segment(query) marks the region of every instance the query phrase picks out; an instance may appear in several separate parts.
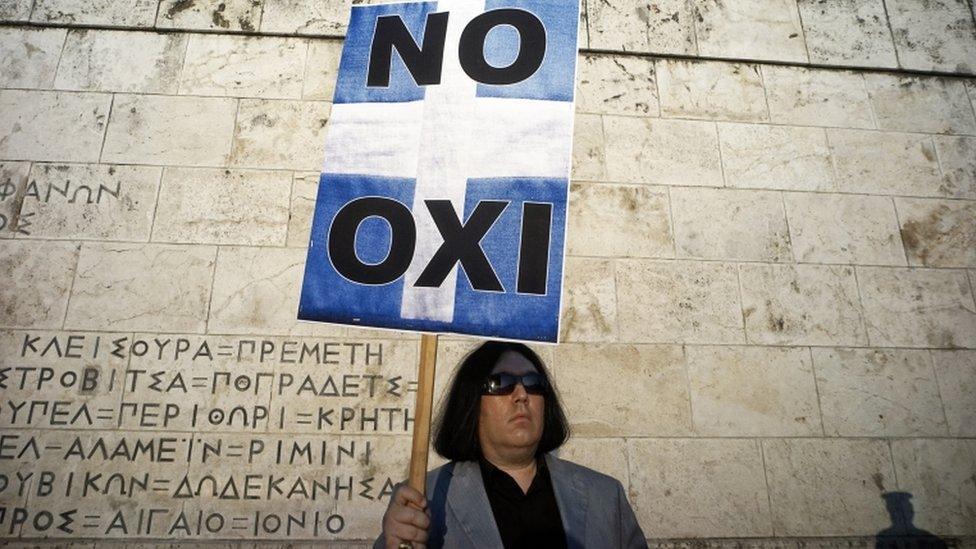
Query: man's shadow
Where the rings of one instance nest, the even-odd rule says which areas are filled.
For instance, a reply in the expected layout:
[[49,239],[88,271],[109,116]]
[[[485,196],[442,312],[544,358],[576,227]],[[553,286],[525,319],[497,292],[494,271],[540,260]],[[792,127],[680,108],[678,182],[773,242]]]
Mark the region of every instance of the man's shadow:
[[912,549],[916,548],[935,549],[944,549],[949,547],[945,540],[925,530],[918,528],[913,524],[914,516],[914,508],[911,500],[912,494],[908,492],[887,492],[882,494],[892,525],[876,534],[875,549]]

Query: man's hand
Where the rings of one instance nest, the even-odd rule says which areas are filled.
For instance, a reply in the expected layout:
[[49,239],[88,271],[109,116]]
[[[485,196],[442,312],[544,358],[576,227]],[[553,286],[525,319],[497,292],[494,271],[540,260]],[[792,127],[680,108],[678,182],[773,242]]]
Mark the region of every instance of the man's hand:
[[426,500],[420,492],[406,485],[402,485],[394,492],[392,500],[383,518],[383,530],[387,549],[396,549],[401,542],[411,542],[414,549],[424,549],[428,536],[428,529],[430,525],[430,515]]

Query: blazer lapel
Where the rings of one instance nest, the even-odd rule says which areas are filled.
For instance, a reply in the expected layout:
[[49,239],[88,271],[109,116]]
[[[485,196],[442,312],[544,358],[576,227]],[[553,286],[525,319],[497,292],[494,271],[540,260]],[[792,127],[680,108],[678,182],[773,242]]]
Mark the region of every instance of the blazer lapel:
[[581,481],[563,461],[550,454],[546,454],[545,458],[550,471],[552,484],[567,540],[567,548],[572,549],[577,548],[581,549],[585,547],[586,522],[587,506],[588,502]]
[[496,525],[477,462],[458,462],[454,471],[454,475],[447,497],[447,502],[450,509],[455,515],[460,526],[471,541],[474,547],[502,547],[502,541]]

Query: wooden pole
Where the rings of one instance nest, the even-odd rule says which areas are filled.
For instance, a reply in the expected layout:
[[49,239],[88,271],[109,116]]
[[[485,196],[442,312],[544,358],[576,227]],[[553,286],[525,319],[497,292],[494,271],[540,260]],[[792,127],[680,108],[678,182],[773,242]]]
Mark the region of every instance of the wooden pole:
[[438,337],[436,334],[423,334],[421,339],[420,360],[418,378],[418,384],[415,409],[415,416],[410,467],[408,482],[409,486],[425,494],[428,457],[431,423]]

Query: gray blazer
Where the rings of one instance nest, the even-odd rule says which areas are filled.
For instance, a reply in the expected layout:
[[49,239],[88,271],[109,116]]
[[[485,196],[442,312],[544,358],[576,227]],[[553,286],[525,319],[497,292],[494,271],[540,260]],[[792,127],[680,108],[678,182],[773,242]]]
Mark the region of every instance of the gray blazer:
[[[584,467],[547,454],[545,458],[548,466],[569,549],[626,548],[646,548],[647,544],[620,482],[613,478]],[[427,495],[432,518],[428,548],[502,548],[502,541],[495,522],[483,483],[479,466],[476,462],[452,462],[427,473]],[[383,548],[385,541],[382,535],[374,544],[374,549]]]

